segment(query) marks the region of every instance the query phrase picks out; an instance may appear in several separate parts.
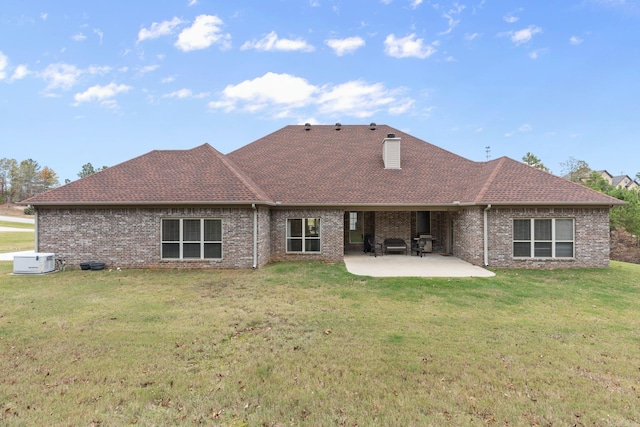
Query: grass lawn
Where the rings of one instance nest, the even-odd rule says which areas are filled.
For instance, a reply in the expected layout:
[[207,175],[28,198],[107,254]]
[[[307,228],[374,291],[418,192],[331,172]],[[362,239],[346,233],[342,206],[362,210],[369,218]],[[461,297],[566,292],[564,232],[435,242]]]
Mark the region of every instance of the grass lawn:
[[[34,233],[22,232],[0,232],[0,253],[13,252],[19,251],[34,250],[34,240],[35,238]],[[29,224],[20,224],[24,226]]]
[[496,270],[497,277],[460,279],[370,278],[352,276],[343,266],[314,263],[279,263],[254,271],[195,271],[183,270],[69,271],[41,276],[12,276],[12,263],[0,261],[0,424],[8,426],[37,425],[171,425],[212,424],[229,426],[352,425],[408,426],[447,425],[631,426],[640,424],[640,265],[613,262],[610,269],[552,270]]

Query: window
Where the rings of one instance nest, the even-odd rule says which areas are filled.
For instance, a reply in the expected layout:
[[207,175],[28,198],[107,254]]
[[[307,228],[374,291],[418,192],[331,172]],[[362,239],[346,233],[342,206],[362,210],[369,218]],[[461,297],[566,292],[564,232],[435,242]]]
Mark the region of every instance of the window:
[[321,241],[320,240],[320,218],[305,218],[303,219],[287,219],[287,231],[286,235],[287,245],[287,252],[320,252]]
[[363,212],[349,212],[349,243],[364,243],[364,223]]
[[162,219],[162,252],[161,257],[164,259],[218,259],[222,258],[222,221],[219,219]]
[[520,258],[569,258],[574,257],[574,219],[513,219],[513,256]]

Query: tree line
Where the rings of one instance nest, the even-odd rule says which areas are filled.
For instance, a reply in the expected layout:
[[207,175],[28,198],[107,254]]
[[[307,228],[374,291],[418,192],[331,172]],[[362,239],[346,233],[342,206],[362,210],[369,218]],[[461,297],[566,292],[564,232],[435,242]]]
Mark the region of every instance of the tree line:
[[[587,162],[571,157],[566,161],[561,163],[562,171],[564,178],[580,184],[628,203],[622,206],[616,206],[610,210],[610,226],[611,230],[622,229],[634,235],[640,235],[640,187],[632,188],[626,188],[616,187],[611,184],[598,172],[590,168]],[[523,156],[522,161],[527,164],[536,168],[549,172],[549,170],[538,157],[529,152]],[[633,178],[640,183],[640,171]]]
[[[47,166],[41,167],[38,162],[30,158],[19,162],[15,159],[3,158],[0,161],[0,203],[7,203],[18,202],[56,187],[60,185],[59,178],[56,172]],[[84,164],[77,177],[82,178],[107,168],[106,166],[95,169],[91,163]],[[65,184],[71,182],[67,178]]]

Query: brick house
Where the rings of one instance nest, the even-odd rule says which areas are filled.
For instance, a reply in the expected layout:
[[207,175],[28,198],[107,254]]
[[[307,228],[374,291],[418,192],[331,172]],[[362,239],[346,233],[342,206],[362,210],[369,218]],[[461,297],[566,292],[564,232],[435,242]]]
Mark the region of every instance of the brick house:
[[609,209],[621,201],[505,157],[485,162],[473,162],[391,127],[373,124],[369,125],[320,125],[288,126],[225,155],[206,144],[187,150],[156,150],[24,201],[36,209],[36,251],[55,253],[72,265],[91,260],[101,260],[111,266],[144,267],[251,268],[275,261],[306,259],[341,262],[346,252],[364,251],[366,234],[381,242],[387,238],[399,238],[409,242],[423,233],[433,237],[433,252],[449,253],[475,265],[499,267],[605,267],[609,265]]

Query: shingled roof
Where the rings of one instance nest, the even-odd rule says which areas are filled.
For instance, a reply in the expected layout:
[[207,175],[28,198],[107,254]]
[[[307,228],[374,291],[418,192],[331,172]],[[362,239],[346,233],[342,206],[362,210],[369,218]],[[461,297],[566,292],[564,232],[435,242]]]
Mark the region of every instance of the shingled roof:
[[[616,199],[505,157],[487,162],[474,162],[388,126],[351,125],[341,126],[314,125],[310,126],[287,126],[225,156],[207,144],[188,150],[157,150],[24,201],[34,205],[230,204],[252,203],[312,206],[428,207],[466,205],[611,205],[623,203]],[[382,142],[390,133],[401,139],[401,169],[385,169],[382,154]]]
[[[616,199],[505,157],[487,162],[474,162],[386,125],[369,126],[357,125],[336,126],[314,125],[309,127],[301,126],[287,126],[227,155],[237,164],[275,200],[283,204],[373,206],[377,205],[418,206],[429,206],[467,204],[486,204],[610,205],[621,203]],[[401,138],[401,169],[385,169],[382,157],[382,142],[389,133]]]
[[207,143],[189,150],[156,150],[66,185],[35,196],[23,202],[35,205],[91,205],[152,204],[271,203],[269,196],[229,159]]

